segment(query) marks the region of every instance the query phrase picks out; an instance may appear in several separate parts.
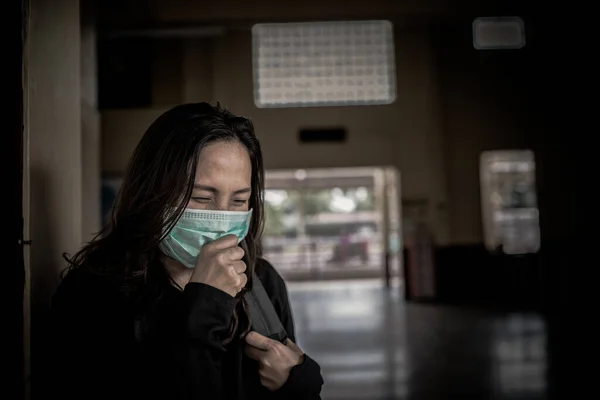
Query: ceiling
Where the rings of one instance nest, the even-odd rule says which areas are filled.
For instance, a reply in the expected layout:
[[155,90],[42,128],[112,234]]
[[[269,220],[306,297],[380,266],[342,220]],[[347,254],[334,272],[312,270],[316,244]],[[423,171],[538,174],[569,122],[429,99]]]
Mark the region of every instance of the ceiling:
[[386,19],[394,22],[396,26],[408,27],[439,22],[461,20],[471,20],[478,16],[508,14],[522,14],[531,1],[523,0],[379,0],[304,0],[300,1],[278,0],[232,0],[226,1],[186,0],[105,0],[96,2],[96,19],[99,29],[104,32],[145,30],[156,35],[211,35],[218,34],[224,29],[248,29],[256,22],[281,22],[327,20],[372,19]]

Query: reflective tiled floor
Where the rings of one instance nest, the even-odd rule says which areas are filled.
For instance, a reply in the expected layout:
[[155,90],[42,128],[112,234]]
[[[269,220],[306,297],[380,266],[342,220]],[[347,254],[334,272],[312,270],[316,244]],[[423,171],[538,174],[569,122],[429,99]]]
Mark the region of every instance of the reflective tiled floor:
[[459,308],[404,303],[399,286],[386,290],[380,280],[288,284],[296,325],[298,341],[301,347],[321,364],[325,383],[322,394],[323,400],[442,399],[545,399],[545,335],[544,324],[538,316],[526,314],[494,314]]

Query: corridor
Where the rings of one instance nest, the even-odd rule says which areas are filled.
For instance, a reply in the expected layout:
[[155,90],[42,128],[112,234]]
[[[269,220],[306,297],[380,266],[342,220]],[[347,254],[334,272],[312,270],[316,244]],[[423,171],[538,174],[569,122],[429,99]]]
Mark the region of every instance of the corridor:
[[405,304],[398,284],[387,290],[379,279],[363,281],[292,283],[288,284],[296,325],[296,333],[300,346],[320,363],[325,381],[322,397],[326,400],[447,399],[545,399],[545,376],[546,372],[544,323],[538,316],[529,314],[504,314],[450,307],[410,304]]

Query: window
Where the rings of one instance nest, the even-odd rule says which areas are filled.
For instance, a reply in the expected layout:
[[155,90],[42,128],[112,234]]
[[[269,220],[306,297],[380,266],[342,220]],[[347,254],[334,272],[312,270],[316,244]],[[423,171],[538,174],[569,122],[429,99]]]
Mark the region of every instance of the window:
[[362,105],[391,104],[396,98],[395,65],[393,34],[393,25],[387,21],[347,21],[341,22],[276,23],[256,24],[252,29],[253,43],[255,103],[260,108],[318,106]]
[[538,252],[540,244],[540,235],[535,180],[535,164],[533,152],[526,150],[513,150],[509,151],[494,151],[484,152],[481,156],[480,172],[483,219],[486,246],[493,251],[500,251],[506,254],[524,254]]

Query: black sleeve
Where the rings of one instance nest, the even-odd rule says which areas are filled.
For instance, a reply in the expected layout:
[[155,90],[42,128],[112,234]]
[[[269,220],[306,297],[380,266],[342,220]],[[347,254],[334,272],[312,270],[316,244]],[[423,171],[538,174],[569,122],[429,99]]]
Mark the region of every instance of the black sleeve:
[[67,275],[54,297],[50,317],[48,341],[41,398],[82,399],[132,398],[207,399],[218,399],[222,395],[221,363],[225,350],[221,343],[222,335],[227,331],[233,310],[233,298],[220,290],[198,283],[189,283],[184,290],[185,308],[178,337],[168,342],[158,340],[142,346],[136,338],[135,318],[121,295],[107,285],[102,285],[90,279],[70,279]]
[[[275,392],[277,399],[316,400],[320,400],[320,392],[324,383],[319,364],[305,353],[303,362],[299,365],[292,368],[288,379],[282,388]],[[257,266],[256,272],[272,302],[279,317],[287,332],[288,336],[292,341],[296,342],[294,323],[287,290],[285,283],[281,277],[269,262],[262,260]]]

